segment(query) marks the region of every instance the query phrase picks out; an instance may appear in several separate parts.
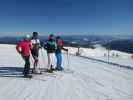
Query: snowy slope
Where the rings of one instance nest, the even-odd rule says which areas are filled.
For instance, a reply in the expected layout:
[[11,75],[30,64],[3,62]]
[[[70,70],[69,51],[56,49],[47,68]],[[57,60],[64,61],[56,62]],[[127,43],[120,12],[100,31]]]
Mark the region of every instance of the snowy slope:
[[[81,54],[81,56],[83,56],[96,59],[101,60],[107,62],[108,62],[108,51],[104,48],[100,46],[96,46],[96,49],[84,48],[80,48],[80,50],[79,50]],[[111,50],[110,53],[110,58],[109,60],[110,62],[122,65],[133,67],[133,58],[131,58],[132,54],[129,54],[127,53],[114,50]],[[77,48],[71,47],[67,47],[70,51],[70,53],[75,55],[78,50]],[[118,56],[118,57],[116,56],[117,54]]]
[[[70,69],[74,71],[74,73],[58,72],[54,74],[49,75],[45,73],[44,75],[38,75],[34,77],[34,78],[30,80],[21,78],[16,76],[21,76],[22,66],[23,68],[23,63],[24,63],[20,56],[16,53],[15,48],[15,46],[11,45],[0,45],[0,96],[0,100],[133,100],[133,70],[125,69],[110,65],[100,62],[90,60],[82,58],[83,57],[70,56],[70,66],[68,66],[67,60],[67,56],[63,55],[64,62],[63,63],[64,67]],[[40,66],[42,67],[46,67],[47,60],[45,51],[43,51],[43,55],[40,55]]]

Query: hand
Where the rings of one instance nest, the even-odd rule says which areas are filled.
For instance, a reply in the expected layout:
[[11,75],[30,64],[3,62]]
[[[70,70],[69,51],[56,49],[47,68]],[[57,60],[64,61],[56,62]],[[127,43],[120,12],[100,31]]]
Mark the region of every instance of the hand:
[[61,48],[65,51],[68,52],[68,49],[64,48]]

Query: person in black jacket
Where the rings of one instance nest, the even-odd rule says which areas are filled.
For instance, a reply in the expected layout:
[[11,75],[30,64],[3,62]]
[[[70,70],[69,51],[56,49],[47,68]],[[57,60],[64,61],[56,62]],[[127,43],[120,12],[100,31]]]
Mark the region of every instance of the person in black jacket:
[[49,38],[45,45],[44,46],[45,50],[46,48],[48,59],[48,70],[47,68],[48,72],[53,72],[54,68],[55,70],[56,64],[56,56],[55,58],[56,45],[55,38],[53,34],[51,34],[50,33]]

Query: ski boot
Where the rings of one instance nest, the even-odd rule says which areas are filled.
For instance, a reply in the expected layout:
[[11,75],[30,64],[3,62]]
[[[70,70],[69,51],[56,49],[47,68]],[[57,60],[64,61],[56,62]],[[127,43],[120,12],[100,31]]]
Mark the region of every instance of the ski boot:
[[24,78],[29,78],[30,79],[34,76],[27,74],[29,75],[24,75]]

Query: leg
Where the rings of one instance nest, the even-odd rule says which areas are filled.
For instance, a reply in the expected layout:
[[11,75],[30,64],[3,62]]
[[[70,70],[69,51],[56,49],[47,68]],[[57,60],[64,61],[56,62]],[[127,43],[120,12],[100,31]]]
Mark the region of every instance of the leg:
[[49,71],[51,67],[51,54],[49,53],[47,53],[48,59],[48,64],[47,67]]
[[41,73],[39,67],[38,69],[39,65],[38,67],[39,59],[38,60],[39,55],[39,51],[38,50],[34,50],[31,52],[34,59],[34,67],[32,71],[32,72],[36,74],[40,74]]
[[60,53],[56,54],[57,62],[56,67],[57,65],[57,70],[63,70],[62,65],[62,55],[63,54]]
[[36,58],[38,57],[34,58],[34,67],[32,71],[32,73],[39,74],[40,74],[40,71],[38,67],[38,58]]
[[52,65],[52,69],[55,69],[56,67],[56,58],[55,53],[51,53],[51,57],[52,63],[51,61]]
[[60,52],[59,57],[59,67],[62,67],[62,54]]
[[37,69],[38,63],[38,57],[36,55],[34,58],[34,69]]
[[26,76],[29,74],[30,68],[30,59],[29,61],[30,56],[27,56],[23,57],[25,61],[24,73],[23,71],[25,77]]
[[57,55],[56,53],[57,64],[56,65],[58,69],[61,65],[60,63],[62,62],[60,61],[61,59],[59,52]]
[[57,70],[59,66],[59,57],[57,53],[56,55],[56,66]]
[[50,72],[54,72],[52,70],[53,65],[52,64],[52,54],[51,53],[47,53],[48,59],[48,70],[47,68],[48,72],[52,73]]
[[34,59],[34,71],[36,69],[38,65],[38,63],[39,59],[38,61],[39,52],[37,51],[32,51],[31,54],[32,52],[32,56]]

